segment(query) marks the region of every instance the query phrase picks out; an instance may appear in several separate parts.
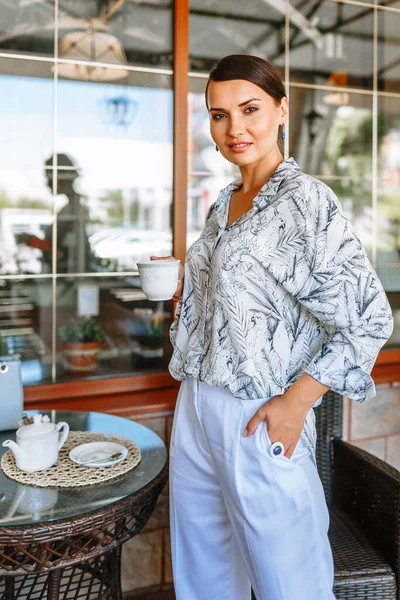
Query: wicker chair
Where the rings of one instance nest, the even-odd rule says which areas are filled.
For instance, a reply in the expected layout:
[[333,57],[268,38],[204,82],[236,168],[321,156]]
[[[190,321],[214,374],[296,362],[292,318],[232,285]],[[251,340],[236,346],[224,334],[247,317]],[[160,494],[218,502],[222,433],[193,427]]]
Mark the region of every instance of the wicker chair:
[[333,551],[335,566],[335,577],[334,592],[337,600],[400,600],[400,473],[383,461],[372,456],[367,452],[350,445],[342,440],[342,397],[329,390],[324,396],[322,404],[316,410],[317,430],[318,434],[317,457],[318,466],[330,510],[331,522],[329,535]]
[[343,399],[338,393],[327,391],[319,408],[315,409],[318,435],[317,450],[317,463],[330,511],[330,528],[329,535],[334,557],[335,569],[334,593],[337,600],[400,600],[400,473],[385,462],[356,447],[350,445],[342,440],[342,411]]

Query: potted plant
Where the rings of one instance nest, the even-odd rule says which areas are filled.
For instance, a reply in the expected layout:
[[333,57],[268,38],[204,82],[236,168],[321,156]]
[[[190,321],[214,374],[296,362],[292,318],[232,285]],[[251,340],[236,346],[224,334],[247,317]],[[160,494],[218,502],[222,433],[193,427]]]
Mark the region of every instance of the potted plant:
[[104,332],[100,324],[93,318],[78,318],[71,320],[70,324],[60,327],[60,336],[64,343],[65,368],[70,372],[90,372],[95,370],[97,365],[97,355],[104,338]]

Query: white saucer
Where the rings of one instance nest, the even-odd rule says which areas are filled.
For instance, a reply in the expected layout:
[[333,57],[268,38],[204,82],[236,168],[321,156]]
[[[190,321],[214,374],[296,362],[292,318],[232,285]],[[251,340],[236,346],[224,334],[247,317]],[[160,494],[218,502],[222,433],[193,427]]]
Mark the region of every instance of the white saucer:
[[[91,442],[79,445],[73,448],[69,453],[69,457],[71,460],[79,465],[96,468],[105,467],[117,464],[123,460],[128,455],[128,448],[118,443],[104,441],[106,442]],[[120,452],[123,455],[118,459],[109,461],[107,457]],[[99,459],[98,462],[94,462],[89,464],[82,464],[93,459]]]

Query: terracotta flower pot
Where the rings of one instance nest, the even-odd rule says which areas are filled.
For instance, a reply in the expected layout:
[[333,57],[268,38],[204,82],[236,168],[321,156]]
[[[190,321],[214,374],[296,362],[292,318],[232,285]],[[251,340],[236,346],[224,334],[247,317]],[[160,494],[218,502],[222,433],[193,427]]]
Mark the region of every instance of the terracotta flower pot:
[[102,343],[101,341],[96,341],[94,342],[81,343],[65,342],[64,346],[65,367],[68,372],[90,372],[95,370],[97,365],[97,355]]

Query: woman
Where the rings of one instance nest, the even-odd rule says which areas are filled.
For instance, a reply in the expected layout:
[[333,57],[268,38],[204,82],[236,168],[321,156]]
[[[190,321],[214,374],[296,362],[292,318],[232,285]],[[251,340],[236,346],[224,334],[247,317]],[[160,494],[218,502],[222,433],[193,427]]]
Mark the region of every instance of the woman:
[[328,537],[328,511],[315,463],[315,429],[313,408],[329,388],[360,402],[376,394],[370,373],[379,350],[391,334],[393,325],[387,298],[361,244],[332,190],[321,182],[303,173],[292,158],[283,161],[278,142],[288,117],[288,102],[280,76],[272,65],[259,57],[236,55],[223,58],[211,72],[205,93],[212,137],[222,155],[241,169],[241,180],[225,187],[209,210],[201,237],[188,251],[184,271],[184,287],[170,335],[174,350],[170,366],[171,375],[182,381],[177,402],[170,448],[171,543],[176,600],[249,600],[252,587],[258,600],[333,600],[333,562]]

